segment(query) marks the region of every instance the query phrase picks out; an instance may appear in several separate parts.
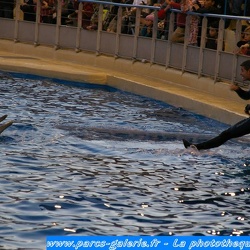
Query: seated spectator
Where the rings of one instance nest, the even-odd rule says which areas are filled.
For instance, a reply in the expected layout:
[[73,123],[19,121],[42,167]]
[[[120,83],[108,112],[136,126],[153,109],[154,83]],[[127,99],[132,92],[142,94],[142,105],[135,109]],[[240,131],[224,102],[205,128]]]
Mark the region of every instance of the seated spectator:
[[167,0],[162,4],[160,6],[161,9],[158,12],[158,28],[159,38],[164,39],[168,39],[168,35],[170,14],[169,8],[170,10],[170,2],[171,1]]
[[140,32],[140,36],[148,37],[152,37],[153,24],[154,20],[154,15],[152,14],[148,15],[147,15],[145,19],[145,23]]
[[237,43],[237,47],[239,47],[238,55],[239,54],[246,55],[250,56],[250,26],[247,26],[244,31],[243,34],[244,34],[242,40]]
[[[181,2],[180,3],[171,1],[169,5],[173,8],[181,9],[183,13],[177,13],[177,27],[172,36],[172,42],[178,42],[183,43],[185,35],[186,17],[187,16],[186,12],[194,10],[194,6],[198,6],[201,7],[203,2],[200,0],[190,0],[192,1],[186,0],[181,0]],[[193,15],[191,15],[189,26],[190,33],[189,36],[188,40],[188,44],[193,45],[197,45],[198,26],[198,22],[199,20],[197,16]]]
[[[150,0],[133,0],[133,3],[131,4],[136,5],[148,5],[152,4],[150,2]],[[149,14],[150,14],[151,11],[149,9],[145,8],[144,8],[142,9],[141,10],[141,14],[143,18],[144,16],[144,18]],[[136,7],[132,7],[130,10],[130,14],[135,16],[137,8]]]
[[[83,2],[82,15],[82,28],[87,29],[87,27],[91,25],[91,18],[94,13],[94,7],[93,3],[89,2]],[[68,20],[66,22],[67,24],[71,24],[75,26],[77,26],[77,18],[78,14],[79,2],[76,0],[74,0],[74,12],[68,16]]]
[[[103,24],[102,29],[105,31],[112,32],[116,32],[117,26],[117,19],[118,11],[119,7],[118,6],[114,6],[110,5],[107,10],[107,13],[103,19]],[[123,0],[112,0],[112,2],[117,3],[125,3],[125,1]]]
[[[185,30],[186,18],[186,13],[177,13],[176,18],[176,26],[177,26],[171,38],[172,43],[173,42],[180,43],[184,43]],[[173,1],[172,0],[169,4],[171,8],[176,9],[177,9],[181,10],[182,6],[181,2]]]
[[[111,6],[110,10],[107,16],[103,22],[103,30],[107,31],[108,32],[115,33],[117,30],[117,20],[119,7],[117,6]],[[134,24],[136,12],[131,11],[132,10],[128,10],[128,8],[122,8],[122,25],[121,32],[124,33],[132,33],[130,25]],[[133,1],[134,0],[113,0],[112,2],[116,3],[129,4],[134,4]],[[136,9],[136,8],[133,9],[136,11]]]
[[[226,15],[233,15],[232,12],[232,6],[231,1],[219,0],[215,0],[215,5],[214,5],[217,9],[219,12],[219,14]],[[232,20],[227,18],[223,20],[225,21],[225,27],[223,28],[227,29],[229,27]]]
[[[134,32],[134,28],[137,8],[136,7],[132,7],[132,8],[126,10],[123,14],[122,20],[122,24],[121,33],[128,34],[133,34]],[[148,3],[143,0],[135,0],[132,2],[131,0],[127,0],[125,3],[129,4],[138,5],[149,5]],[[144,18],[149,14],[149,9],[142,9],[141,12],[141,17]]]
[[[74,12],[75,11],[71,0],[61,0],[61,25],[65,25],[67,24],[68,16]],[[50,6],[51,7],[47,10],[48,12],[48,21],[44,21],[45,18],[42,18],[42,22],[44,22],[56,24],[57,22],[57,14],[58,2],[57,0],[53,0],[54,2],[54,3],[47,1]],[[44,9],[44,5],[46,8],[46,3],[43,3],[42,5],[42,9]],[[44,16],[44,12],[46,13],[46,11],[44,11],[43,10],[43,14]],[[32,0],[35,1],[37,0]]]
[[[61,17],[61,25],[66,25],[66,21],[68,20],[68,15],[69,15],[74,11],[72,11],[74,7],[73,8],[73,4],[71,0],[62,0],[62,4]],[[54,14],[54,21],[56,24],[56,17]]]
[[[201,6],[198,2],[193,5],[193,11],[204,14],[208,13],[213,14],[219,14],[220,12],[220,11],[215,5],[215,0],[205,0],[203,6]],[[214,21],[214,17],[208,17],[208,22],[210,26],[210,23],[216,21],[215,19]]]
[[90,21],[90,25],[85,27],[87,28],[85,29],[90,30],[97,30],[98,28],[98,21],[99,9],[99,5],[95,4],[93,5],[94,9],[94,13],[91,18]]
[[241,30],[241,40],[243,41],[245,37],[245,32],[244,34],[245,29],[249,26],[245,25],[242,25]]
[[206,48],[213,49],[213,50],[217,50],[217,46],[218,32],[218,22],[214,22],[213,24],[212,22],[208,28],[208,33],[206,41]]
[[[195,4],[193,7],[193,11],[203,14],[209,13],[212,14],[219,14],[220,12],[220,11],[215,5],[215,0],[205,0],[204,2],[204,6],[199,6],[201,5]],[[211,23],[219,22],[219,18],[211,17],[207,17],[207,27],[210,27]],[[201,18],[200,21],[198,35],[199,36],[198,41],[198,46],[200,46],[201,31],[202,19],[204,18]]]
[[[41,20],[41,23],[53,23],[53,13],[57,12],[56,11],[55,6],[55,0],[38,0],[33,0],[36,5],[37,3],[37,1],[40,1],[41,5],[40,16]],[[36,8],[35,6],[35,10],[36,12]]]
[[[117,6],[113,6],[111,5],[106,16],[105,17],[103,21],[103,25],[102,29],[108,32],[115,33],[117,30],[117,20],[119,7]],[[120,3],[125,4],[130,3],[132,2],[126,2],[126,0],[113,0],[112,2],[116,3]],[[125,8],[122,8],[125,16]]]
[[35,4],[33,0],[25,0],[20,6],[20,8],[23,12],[24,15],[23,18],[25,21],[31,21],[35,22],[36,20]]
[[15,0],[0,0],[0,17],[8,18],[13,19],[13,11],[15,7]]

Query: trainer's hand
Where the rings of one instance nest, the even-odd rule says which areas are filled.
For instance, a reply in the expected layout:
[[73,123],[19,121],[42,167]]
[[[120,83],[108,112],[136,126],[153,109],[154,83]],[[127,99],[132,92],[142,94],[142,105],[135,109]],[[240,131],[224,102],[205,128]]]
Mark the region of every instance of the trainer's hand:
[[250,115],[250,104],[247,104],[245,107],[245,113],[249,115]]
[[231,84],[230,86],[230,90],[235,91],[239,90],[240,87],[234,84]]

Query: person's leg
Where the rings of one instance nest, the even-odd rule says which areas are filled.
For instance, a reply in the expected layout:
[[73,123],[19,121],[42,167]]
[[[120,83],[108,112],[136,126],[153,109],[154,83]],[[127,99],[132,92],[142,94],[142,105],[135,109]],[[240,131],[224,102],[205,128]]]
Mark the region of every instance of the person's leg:
[[240,137],[250,133],[250,118],[247,118],[237,123],[231,127],[224,131],[216,137],[210,140],[197,144],[193,144],[187,141],[188,140],[183,140],[184,145],[186,148],[192,145],[194,145],[198,150],[202,150],[207,149],[218,147],[223,144],[230,139]]
[[186,28],[178,27],[177,27],[172,36],[171,39],[172,42],[180,43],[184,43],[185,29]]

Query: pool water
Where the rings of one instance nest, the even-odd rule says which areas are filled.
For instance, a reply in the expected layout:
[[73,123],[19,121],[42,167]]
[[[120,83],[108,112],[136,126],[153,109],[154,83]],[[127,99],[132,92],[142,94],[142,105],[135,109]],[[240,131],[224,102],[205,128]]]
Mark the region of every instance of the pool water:
[[250,174],[249,137],[233,140],[218,148],[200,152],[183,147],[181,139],[206,140],[228,127],[226,125],[158,101],[102,86],[74,83],[26,75],[2,72],[0,79],[1,115],[8,114],[7,120],[14,119],[15,123],[0,136],[1,153],[0,188],[0,249],[45,249],[46,236],[51,235],[222,235],[250,235],[249,219],[250,205],[249,192]]

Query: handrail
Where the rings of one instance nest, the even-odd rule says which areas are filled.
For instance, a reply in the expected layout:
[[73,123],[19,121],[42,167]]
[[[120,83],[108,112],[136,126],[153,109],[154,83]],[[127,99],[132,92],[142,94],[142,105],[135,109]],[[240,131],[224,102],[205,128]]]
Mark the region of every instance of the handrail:
[[[60,4],[57,5],[57,19],[55,24],[41,22],[40,17],[40,1],[38,1],[36,12],[36,21],[32,22],[22,21],[19,12],[21,0],[16,0],[16,20],[0,18],[2,23],[0,30],[0,38],[7,39],[11,39],[16,42],[32,43],[36,46],[43,45],[53,46],[57,50],[64,49],[74,49],[77,53],[83,51],[93,52],[97,55],[108,55],[117,58],[131,59],[133,63],[139,61],[162,66],[166,68],[174,68],[178,70],[182,73],[189,72],[197,74],[198,78],[205,76],[213,78],[215,82],[223,80],[237,82],[241,81],[238,68],[240,64],[247,56],[236,53],[237,43],[240,39],[242,28],[242,20],[250,21],[250,17],[219,14],[204,14],[188,11],[187,13],[186,31],[184,37],[184,43],[173,42],[171,39],[175,29],[175,17],[176,13],[182,13],[182,10],[171,9],[168,18],[168,26],[163,36],[158,37],[158,27],[156,22],[153,23],[153,28],[152,37],[147,37],[141,36],[139,28],[142,23],[141,14],[142,9],[148,9],[154,12],[154,18],[158,22],[158,17],[157,13],[161,8],[157,6],[137,5],[96,0],[79,0],[78,15],[76,19],[77,22],[75,26],[62,25],[60,16],[61,8]],[[97,23],[97,30],[90,30],[83,28],[82,24],[83,16],[82,14],[83,2],[95,3],[99,6],[98,13],[95,12]],[[207,20],[210,17],[220,19],[218,37],[217,49],[212,49],[206,48]],[[199,38],[201,42],[198,47],[189,43],[189,36],[188,29],[191,15],[203,17],[202,28]],[[116,27],[116,31],[110,32],[103,27],[104,18],[103,9],[107,6],[114,6],[118,7]],[[132,20],[134,22],[130,27],[132,33],[126,33],[121,30],[123,18],[122,13],[124,7],[136,8],[136,12]],[[225,19],[236,20],[236,24],[229,35],[225,28]]]
[[[132,7],[141,8],[141,9],[145,8],[153,10],[160,10],[161,8],[157,6],[143,5],[137,5],[129,4],[117,3],[108,1],[90,0],[77,0],[80,2],[87,2],[99,4],[104,5],[108,5],[126,7]],[[250,17],[244,16],[239,16],[220,14],[202,13],[187,11],[186,14],[191,15],[202,16],[211,17],[215,17],[225,19],[242,20],[246,20],[250,21]],[[179,13],[183,13],[182,11],[177,9],[171,8],[170,11],[173,12]]]
[[[239,16],[229,15],[219,14],[203,13],[202,14],[200,13],[188,11],[187,13],[186,11],[186,14],[200,16],[212,17],[217,18],[225,19],[242,20],[249,20],[250,22],[250,17],[244,16]],[[182,11],[177,9],[171,9],[171,11],[176,12],[182,13]]]
[[144,8],[155,10],[159,10],[161,8],[157,6],[143,5],[139,5],[127,4],[111,2],[106,1],[90,0],[77,0],[80,2],[89,2],[97,4],[108,5],[125,7],[129,7]]

